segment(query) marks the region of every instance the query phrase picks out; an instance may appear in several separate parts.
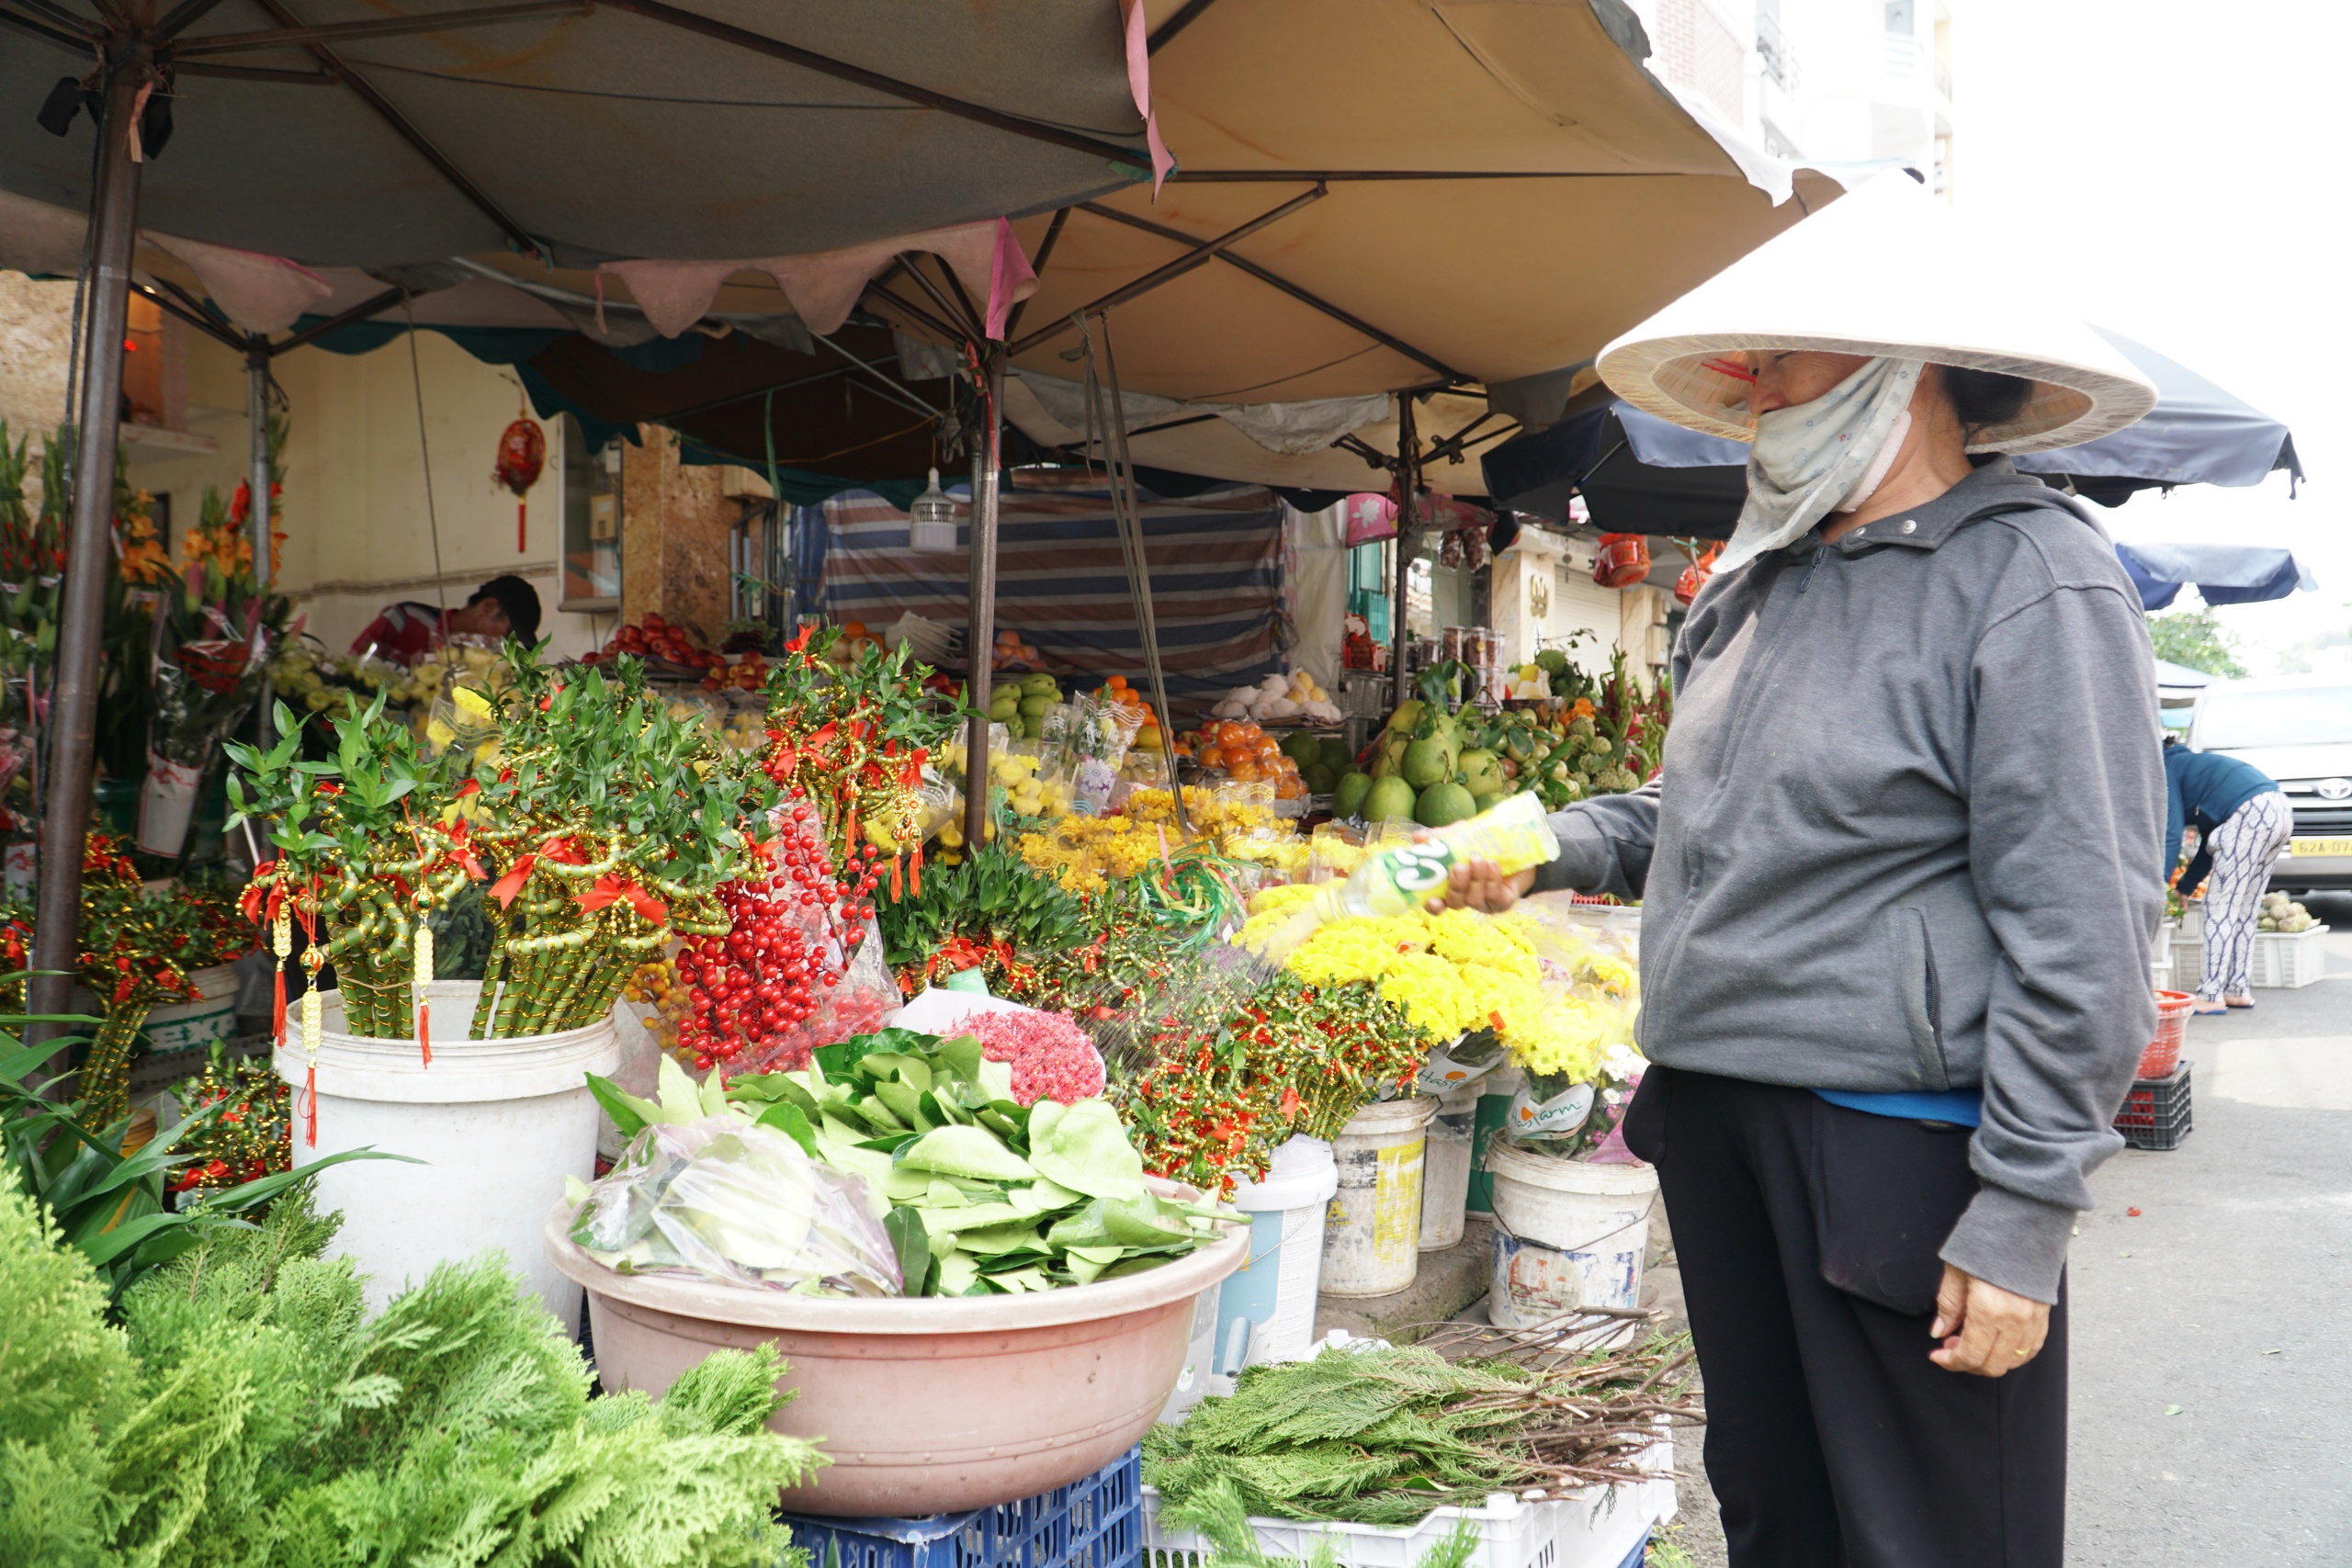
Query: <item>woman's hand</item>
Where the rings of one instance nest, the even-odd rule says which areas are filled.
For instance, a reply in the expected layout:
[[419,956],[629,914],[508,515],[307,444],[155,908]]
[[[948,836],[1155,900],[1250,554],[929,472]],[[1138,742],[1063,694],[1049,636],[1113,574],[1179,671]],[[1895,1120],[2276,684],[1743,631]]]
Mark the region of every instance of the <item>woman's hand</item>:
[[1532,885],[1535,871],[1530,869],[1506,876],[1491,860],[1476,859],[1452,867],[1446,893],[1428,900],[1427,908],[1431,914],[1451,908],[1466,908],[1497,914],[1511,908]]
[[1942,1343],[1928,1358],[1943,1369],[1996,1379],[2028,1363],[2041,1351],[2048,1332],[2051,1306],[1973,1277],[1946,1263],[1930,1335]]

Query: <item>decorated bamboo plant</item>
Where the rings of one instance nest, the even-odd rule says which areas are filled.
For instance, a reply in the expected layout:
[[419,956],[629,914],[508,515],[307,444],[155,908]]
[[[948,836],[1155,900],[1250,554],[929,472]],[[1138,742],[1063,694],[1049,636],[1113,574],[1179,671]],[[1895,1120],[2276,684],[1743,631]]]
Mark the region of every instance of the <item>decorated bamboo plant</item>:
[[[379,1038],[414,1039],[430,1065],[430,1018],[423,988],[434,974],[430,912],[446,908],[469,882],[488,882],[492,947],[469,1038],[505,1039],[582,1028],[605,1016],[628,972],[673,935],[724,935],[729,925],[715,891],[743,862],[742,812],[766,794],[764,779],[748,801],[741,768],[695,725],[671,718],[632,665],[560,673],[538,668],[527,651],[509,648],[513,682],[498,693],[460,686],[446,694],[422,740],[376,705],[334,723],[334,755],[304,761],[296,718],[279,706],[280,742],[270,750],[233,748],[232,812],[266,823],[278,858],[257,868],[248,897],[248,916],[268,925],[282,965],[297,922],[310,939],[302,962],[311,976],[334,964],[352,1032]],[[319,1027],[314,987],[302,1005],[305,1046],[314,1050]]]

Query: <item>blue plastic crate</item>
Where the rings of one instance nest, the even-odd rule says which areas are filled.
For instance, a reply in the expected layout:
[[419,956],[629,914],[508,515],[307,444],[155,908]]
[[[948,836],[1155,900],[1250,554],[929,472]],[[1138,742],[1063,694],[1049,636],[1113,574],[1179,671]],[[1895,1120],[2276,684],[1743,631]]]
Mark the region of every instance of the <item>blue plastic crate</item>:
[[1139,1446],[1090,1478],[1023,1500],[963,1513],[919,1518],[835,1518],[782,1513],[796,1543],[808,1552],[811,1568],[1138,1568],[1142,1549]]

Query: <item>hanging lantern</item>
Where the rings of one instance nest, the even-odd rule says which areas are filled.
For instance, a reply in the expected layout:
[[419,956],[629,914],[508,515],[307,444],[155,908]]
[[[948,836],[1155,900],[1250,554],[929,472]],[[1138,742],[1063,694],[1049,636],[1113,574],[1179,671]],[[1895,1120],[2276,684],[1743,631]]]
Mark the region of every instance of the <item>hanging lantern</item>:
[[1621,589],[1637,583],[1646,577],[1650,570],[1651,560],[1645,537],[1642,534],[1602,534],[1593,570],[1594,581],[1605,588]]
[[914,499],[910,506],[910,547],[914,551],[929,553],[954,553],[957,549],[956,502],[940,488],[938,469],[930,468],[927,489]]
[[500,439],[492,478],[517,496],[517,553],[526,553],[526,492],[541,477],[546,462],[546,440],[540,424],[527,417],[518,417],[506,427]]
[[1723,547],[1719,541],[1709,547],[1705,553],[1693,558],[1679,575],[1674,592],[1677,600],[1687,606],[1692,603],[1710,578],[1715,562]]

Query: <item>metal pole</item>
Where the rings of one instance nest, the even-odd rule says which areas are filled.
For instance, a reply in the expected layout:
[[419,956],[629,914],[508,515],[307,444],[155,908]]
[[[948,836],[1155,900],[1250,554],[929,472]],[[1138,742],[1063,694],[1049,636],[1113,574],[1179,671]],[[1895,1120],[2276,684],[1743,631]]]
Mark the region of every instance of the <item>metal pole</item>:
[[1003,360],[1001,349],[991,346],[984,352],[975,387],[985,402],[973,457],[969,529],[970,553],[968,600],[967,703],[973,711],[967,722],[965,819],[966,840],[975,853],[984,844],[989,806],[988,738],[994,638]]
[[1395,539],[1395,566],[1392,604],[1392,708],[1406,701],[1412,689],[1407,667],[1408,646],[1407,608],[1408,583],[1418,512],[1416,493],[1420,477],[1414,399],[1408,391],[1398,393],[1396,475],[1399,488],[1397,528]]
[[[136,227],[140,168],[131,161],[130,139],[135,95],[152,73],[146,47],[133,44],[109,73],[100,120],[91,227],[88,353],[74,434],[72,507],[50,730],[50,764],[40,835],[30,1010],[35,1015],[62,1013],[69,1005],[79,944],[80,895],[84,844],[92,806],[92,770],[106,575],[114,569],[110,536],[127,300]],[[54,1026],[34,1026],[42,1038],[56,1032]]]
[[[248,383],[250,495],[249,519],[254,575],[264,598],[272,590],[271,552],[273,516],[270,493],[273,472],[268,434],[267,397],[271,355],[266,337],[254,333],[249,340],[247,354]],[[273,695],[266,671],[259,685],[256,722],[259,744],[266,749],[274,743],[271,706]]]

